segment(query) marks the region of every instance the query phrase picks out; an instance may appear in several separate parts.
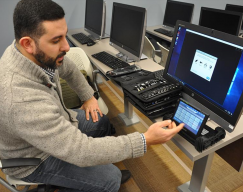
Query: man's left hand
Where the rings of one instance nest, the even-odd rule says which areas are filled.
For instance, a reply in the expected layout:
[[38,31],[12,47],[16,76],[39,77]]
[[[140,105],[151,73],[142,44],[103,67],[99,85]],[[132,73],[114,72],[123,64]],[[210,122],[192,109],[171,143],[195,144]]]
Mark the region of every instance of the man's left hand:
[[92,98],[84,102],[80,109],[86,110],[85,111],[86,115],[86,119],[89,120],[89,113],[90,113],[93,120],[93,122],[97,122],[98,120],[98,114],[96,113],[99,113],[102,118],[103,115],[98,105],[98,101],[96,100],[94,96]]

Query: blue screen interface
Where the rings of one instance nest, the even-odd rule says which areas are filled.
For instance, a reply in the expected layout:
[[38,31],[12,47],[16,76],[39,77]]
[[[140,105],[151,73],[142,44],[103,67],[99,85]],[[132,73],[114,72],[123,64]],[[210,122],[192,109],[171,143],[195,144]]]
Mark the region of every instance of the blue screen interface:
[[170,60],[169,67],[167,73],[172,77],[180,82],[185,86],[202,96],[222,110],[231,117],[234,113],[243,91],[243,47],[195,31],[187,29],[183,27],[178,27],[176,39],[173,47],[173,51]]
[[198,132],[199,128],[200,128],[203,121],[205,117],[205,115],[199,111],[192,107],[181,101],[180,101],[177,109],[174,115],[173,120],[174,120],[179,123],[183,123],[186,124],[183,126],[194,134],[196,135]]

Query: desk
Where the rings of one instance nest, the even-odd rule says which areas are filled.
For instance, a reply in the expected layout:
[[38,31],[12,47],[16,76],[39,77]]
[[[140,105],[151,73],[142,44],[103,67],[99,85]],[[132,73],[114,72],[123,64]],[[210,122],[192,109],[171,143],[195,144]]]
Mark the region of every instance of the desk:
[[[114,56],[119,52],[116,49],[109,45],[109,38],[103,39],[96,43],[95,45],[91,46],[83,45],[73,38],[72,35],[73,34],[81,32],[85,34],[87,34],[87,32],[82,29],[73,29],[75,30],[70,30],[67,35],[69,40],[71,40],[74,45],[83,49],[89,58],[92,63],[104,74],[108,71],[112,69],[110,68],[94,58],[90,55],[103,51],[105,51],[109,53]],[[127,126],[139,122],[139,120],[137,116],[133,114],[133,107],[125,98],[124,103],[124,114],[120,114],[119,116],[124,122]],[[156,71],[162,69],[162,67],[158,64],[149,59],[148,59],[135,63],[138,65],[143,69],[150,71]]]
[[153,30],[155,29],[162,28],[162,25],[156,25],[158,26],[153,26],[147,27],[146,32],[153,35],[158,37],[169,42],[172,42],[172,37],[168,37],[168,36],[162,34],[155,31]]
[[[201,153],[200,153],[187,141],[182,137],[180,135],[176,135],[172,140],[194,163],[191,179],[191,181],[184,184],[178,187],[178,190],[182,192],[201,192],[205,191],[205,188],[210,169],[212,163],[214,152],[219,149],[243,137],[243,128],[242,130],[243,122],[243,118],[241,118],[236,127],[234,132],[230,133],[227,133],[225,138],[211,147]],[[119,52],[115,49],[109,45],[109,39],[104,39],[98,42],[93,46],[88,47],[87,45],[82,45],[72,37],[72,33],[73,34],[83,31],[84,30],[78,29],[70,30],[67,35],[70,40],[77,46],[82,48],[86,53],[90,59],[93,64],[104,74],[109,70],[111,70],[110,68],[90,56],[101,51],[106,51],[114,55]],[[152,60],[148,59],[137,63],[140,67],[146,70],[153,71],[162,69],[162,66],[155,63]],[[125,111],[127,110],[128,115],[131,115],[131,104],[127,101],[124,102]],[[208,122],[207,124],[213,128],[217,126],[214,122]],[[125,103],[127,103],[128,107]],[[160,119],[156,119],[159,121]]]

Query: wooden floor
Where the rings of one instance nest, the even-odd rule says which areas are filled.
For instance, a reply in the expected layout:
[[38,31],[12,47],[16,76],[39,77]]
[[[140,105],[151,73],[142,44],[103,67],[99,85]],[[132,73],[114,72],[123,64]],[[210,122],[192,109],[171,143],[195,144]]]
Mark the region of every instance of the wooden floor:
[[[149,147],[147,152],[144,156],[139,158],[126,160],[115,164],[121,169],[130,169],[133,178],[121,186],[119,192],[178,192],[177,187],[190,180],[190,172],[193,166],[193,162],[176,146],[170,141],[163,145],[157,145]],[[243,192],[243,174],[236,171],[215,153],[208,181],[207,186],[211,192]],[[109,108],[108,116],[111,122],[115,127],[117,132],[115,136],[132,133],[133,131],[144,132],[148,129],[145,124],[150,125],[152,122],[141,113],[135,109],[135,111],[144,123],[140,123],[127,127],[123,123],[117,116],[120,113],[124,113],[123,104],[116,96],[122,97],[122,92],[117,89],[112,83],[108,82],[108,86],[114,89],[119,93],[116,95],[104,84],[99,85],[102,97]],[[0,185],[0,192],[8,192],[7,189]],[[181,163],[176,160],[173,155],[175,155],[181,162]],[[186,170],[182,165],[187,166]],[[168,152],[172,150],[172,154]],[[3,177],[1,172],[0,176]],[[169,148],[169,151],[166,149]]]

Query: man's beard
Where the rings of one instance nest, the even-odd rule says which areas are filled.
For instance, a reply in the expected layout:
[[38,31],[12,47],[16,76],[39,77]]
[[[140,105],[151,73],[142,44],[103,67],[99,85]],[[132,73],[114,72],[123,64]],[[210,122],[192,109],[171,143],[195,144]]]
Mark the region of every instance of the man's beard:
[[[46,55],[38,46],[37,44],[36,54],[33,55],[37,61],[41,63],[45,67],[53,69],[56,69],[57,68],[57,64],[56,63],[58,58],[60,58],[65,55],[66,55],[66,52],[63,52],[58,55],[55,59]],[[62,60],[60,61],[58,61],[58,63],[62,63],[64,61]]]

